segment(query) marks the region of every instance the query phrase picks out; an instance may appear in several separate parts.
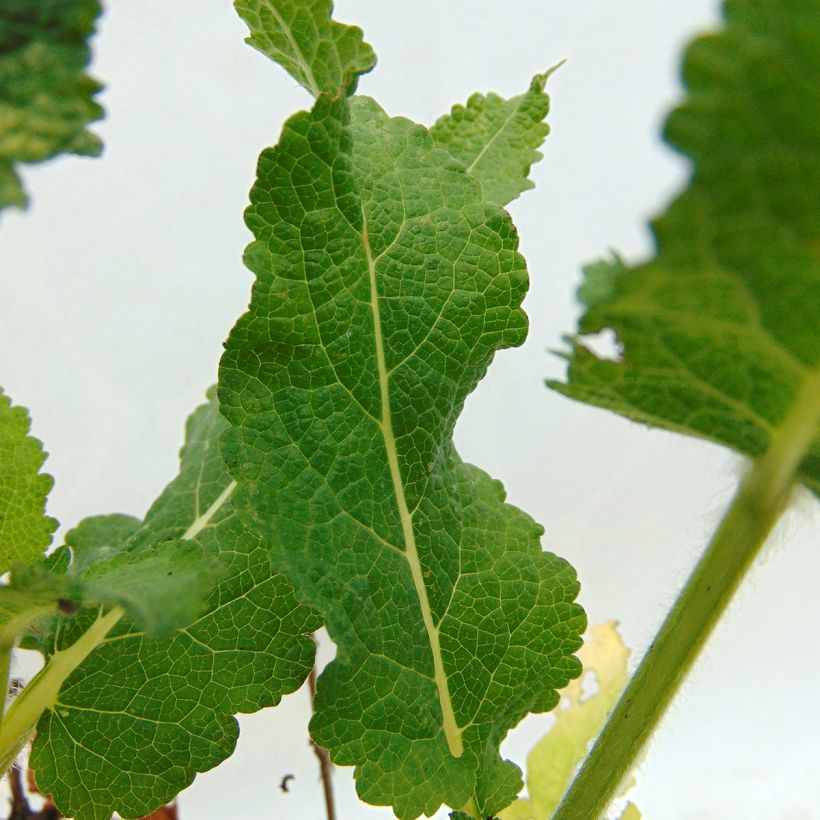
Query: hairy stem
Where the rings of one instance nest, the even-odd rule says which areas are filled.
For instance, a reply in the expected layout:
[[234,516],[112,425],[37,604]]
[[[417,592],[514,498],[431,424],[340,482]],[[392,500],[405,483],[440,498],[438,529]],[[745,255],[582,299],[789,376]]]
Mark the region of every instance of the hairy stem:
[[[318,745],[311,739],[310,742],[319,762],[320,772],[323,788],[327,820],[336,820],[335,802],[332,781],[332,765],[327,751]],[[316,686],[317,674],[315,664],[308,677],[308,686],[312,711],[316,693]]]
[[63,683],[68,677],[102,641],[124,614],[120,607],[115,607],[105,614],[101,614],[86,632],[71,646],[52,655],[48,662],[25,688],[9,709],[0,727],[0,772],[5,772],[25,745],[44,711],[53,706]]
[[819,369],[806,381],[786,419],[773,435],[768,450],[754,465],[743,481],[709,545],[676,601],[554,816],[554,820],[593,820],[603,813],[662,717],[790,498],[797,470],[817,432],[820,421],[820,373]]

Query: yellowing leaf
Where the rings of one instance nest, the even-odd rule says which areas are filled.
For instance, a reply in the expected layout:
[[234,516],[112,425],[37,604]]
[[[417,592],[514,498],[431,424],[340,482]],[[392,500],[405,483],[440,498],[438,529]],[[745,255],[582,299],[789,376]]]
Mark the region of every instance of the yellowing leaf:
[[[500,813],[501,820],[544,820],[552,815],[570,782],[576,768],[586,754],[590,743],[598,734],[626,684],[628,677],[627,666],[630,650],[623,644],[617,631],[617,622],[609,621],[591,628],[591,637],[577,654],[586,673],[594,673],[598,688],[594,695],[584,698],[585,675],[573,681],[561,692],[562,702],[555,712],[556,721],[552,728],[534,747],[527,758],[527,781],[528,799],[520,799]],[[620,820],[637,820],[641,814],[631,802],[625,809]]]

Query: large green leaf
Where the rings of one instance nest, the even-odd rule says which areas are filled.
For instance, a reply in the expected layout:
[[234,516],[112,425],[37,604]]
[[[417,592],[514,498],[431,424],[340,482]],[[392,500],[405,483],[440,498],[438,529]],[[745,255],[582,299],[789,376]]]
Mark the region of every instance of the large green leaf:
[[87,124],[102,117],[102,109],[93,99],[102,87],[85,73],[90,57],[87,42],[93,33],[95,20],[100,12],[99,0],[4,0],[0,6],[0,210],[7,205],[24,206],[28,203],[15,169],[17,163],[40,162],[64,152],[95,156],[102,151],[101,141],[86,128]]
[[343,25],[331,19],[333,7],[331,0],[235,0],[235,7],[250,29],[248,43],[281,65],[314,96],[324,93],[335,95],[352,92],[355,88],[359,75],[372,69],[376,60],[373,50],[363,39],[362,31],[358,27]]
[[27,411],[21,407],[12,407],[10,399],[0,387],[0,574],[5,573],[14,564],[28,564],[37,559],[51,542],[58,521],[45,515],[46,499],[53,485],[52,477],[39,472],[46,456],[39,441],[29,436],[30,420]]
[[[288,582],[272,570],[264,538],[247,531],[238,521],[231,504],[233,484],[224,467],[216,443],[225,426],[213,400],[196,410],[188,422],[180,474],[165,490],[136,530],[121,517],[98,517],[80,526],[68,539],[80,557],[118,546],[113,560],[160,553],[167,547],[186,542],[221,561],[226,574],[208,598],[204,614],[166,640],[150,640],[127,621],[122,621],[66,682],[55,705],[41,719],[30,759],[41,789],[52,794],[64,814],[83,820],[107,820],[115,810],[124,816],[142,816],[166,802],[192,781],[196,773],[212,768],[232,753],[239,729],[233,715],[276,704],[283,695],[299,687],[313,665],[314,645],[310,633],[320,625],[315,615],[297,603]],[[62,619],[51,632],[51,651],[69,647],[92,621],[95,613],[85,612],[73,618]],[[165,605],[174,610],[178,605],[169,593]],[[113,543],[117,538],[128,537],[124,545]]]
[[[572,346],[568,383],[550,385],[570,397],[611,409],[636,420],[713,440],[754,457],[761,455],[804,386],[820,379],[820,5],[812,0],[737,0],[726,4],[726,27],[721,33],[696,39],[686,53],[684,76],[688,92],[686,101],[668,120],[666,135],[671,144],[690,156],[694,165],[690,185],[654,224],[658,252],[650,262],[627,268],[618,259],[590,267],[581,295],[587,309],[578,326],[584,335],[612,328],[623,347],[622,361],[599,359],[577,340]],[[816,492],[820,491],[820,436],[802,462],[797,477]]]
[[472,800],[484,815],[508,805],[521,786],[520,771],[499,757],[498,743],[527,712],[548,710],[557,703],[556,690],[581,671],[575,657],[584,623],[574,571],[565,561],[540,549],[541,526],[505,501],[502,486],[474,467],[462,463],[452,446],[452,429],[464,403],[499,348],[522,344],[528,323],[520,307],[528,279],[509,215],[483,198],[481,185],[419,125],[389,117],[371,100],[320,97],[312,111],[289,119],[278,146],[262,153],[246,219],[255,236],[245,260],[257,277],[249,310],[229,336],[220,372],[221,407],[232,426],[223,443],[226,462],[240,485],[236,508],[255,527],[270,531],[274,562],[291,578],[304,600],[323,614],[338,654],[319,679],[312,735],[337,763],[357,765],[357,791],[368,802],[391,805],[402,819],[434,812],[442,802],[459,809]]
[[550,100],[544,89],[552,70],[534,77],[527,92],[505,100],[496,94],[473,94],[468,100],[466,106],[454,105],[450,113],[439,118],[431,130],[435,141],[464,163],[468,172],[481,181],[485,199],[500,205],[506,205],[535,184],[528,178],[530,167],[541,159],[542,155],[538,150],[549,132],[549,126],[543,121],[549,111]]

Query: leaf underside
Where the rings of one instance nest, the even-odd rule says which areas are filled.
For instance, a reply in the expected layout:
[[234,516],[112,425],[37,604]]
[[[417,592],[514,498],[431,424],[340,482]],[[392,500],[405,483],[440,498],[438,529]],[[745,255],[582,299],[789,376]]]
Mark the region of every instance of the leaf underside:
[[[196,410],[188,422],[180,474],[165,490],[138,527],[121,516],[96,517],[85,522],[67,537],[77,562],[111,548],[118,562],[123,555],[138,561],[165,548],[188,544],[223,564],[224,574],[198,618],[165,640],[152,640],[124,619],[65,683],[56,705],[41,718],[30,759],[41,790],[52,795],[63,813],[81,820],[107,820],[115,810],[124,817],[143,816],[171,799],[200,772],[212,768],[232,753],[237,737],[236,712],[250,712],[278,703],[282,695],[298,688],[312,667],[315,648],[310,633],[319,626],[318,618],[296,602],[290,584],[272,570],[265,541],[240,525],[231,505],[232,484],[218,452],[217,440],[225,426],[214,399]],[[47,642],[47,654],[71,645],[97,614],[85,610],[73,618],[56,620],[41,641]],[[172,610],[180,605],[169,592],[164,605]],[[192,565],[201,567],[201,559],[191,557]]]
[[[820,365],[820,20],[820,6],[812,0],[737,0],[726,4],[726,28],[720,33],[699,38],[688,49],[684,63],[687,101],[668,118],[666,140],[693,160],[693,173],[688,187],[653,225],[658,251],[650,262],[629,268],[617,259],[589,267],[580,295],[587,308],[578,326],[583,335],[613,329],[623,348],[622,362],[599,360],[579,339],[572,343],[567,384],[552,382],[551,387],[575,399],[604,407],[645,423],[709,439],[754,457],[761,455],[804,384],[817,376]],[[798,479],[815,492],[820,492],[820,434],[798,470]]]
[[25,207],[27,200],[16,171],[16,164],[40,162],[62,153],[96,156],[103,150],[100,140],[85,127],[102,116],[102,109],[94,98],[102,86],[84,72],[91,58],[87,43],[94,31],[94,23],[100,12],[99,0],[4,0],[0,7],[0,211],[7,206]]
[[549,710],[557,701],[556,690],[581,671],[574,656],[584,624],[574,572],[565,561],[540,550],[541,527],[505,501],[502,487],[478,469],[462,463],[452,446],[452,429],[466,397],[483,375],[496,349],[522,344],[527,320],[519,306],[528,282],[512,222],[502,209],[484,199],[481,185],[423,129],[403,118],[391,119],[370,99],[320,96],[313,110],[290,118],[275,149],[263,151],[246,219],[257,240],[246,251],[246,263],[257,276],[250,311],[235,325],[219,372],[221,409],[231,424],[222,451],[238,483],[237,509],[252,526],[270,529],[274,562],[294,583],[302,599],[322,613],[338,654],[320,677],[311,734],[337,763],[356,765],[357,791],[367,802],[391,805],[400,818],[431,814],[443,803],[458,808],[473,798],[486,815],[509,804],[521,786],[520,772],[498,756],[498,743],[527,712]]

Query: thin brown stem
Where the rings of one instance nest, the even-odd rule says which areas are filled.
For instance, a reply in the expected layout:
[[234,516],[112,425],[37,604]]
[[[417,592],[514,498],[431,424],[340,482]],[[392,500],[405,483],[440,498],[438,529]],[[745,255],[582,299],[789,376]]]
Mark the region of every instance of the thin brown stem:
[[[332,764],[328,752],[316,744],[311,737],[310,743],[319,762],[320,772],[323,788],[327,820],[336,820],[335,804],[332,783]],[[313,709],[316,692],[317,671],[315,665],[308,676],[308,687],[310,696],[311,710]]]
[[16,765],[12,765],[8,771],[8,780],[11,793],[11,812],[8,820],[27,820],[33,815],[23,786],[20,768]]

